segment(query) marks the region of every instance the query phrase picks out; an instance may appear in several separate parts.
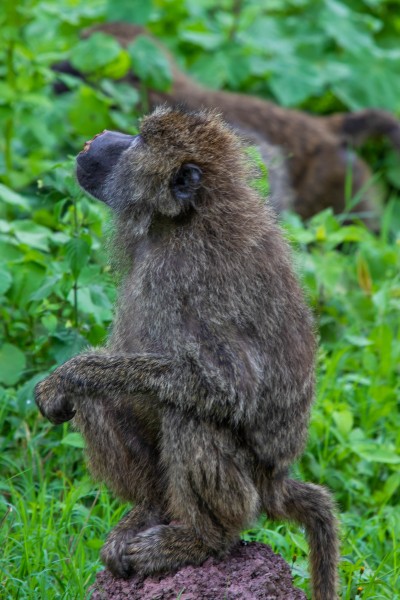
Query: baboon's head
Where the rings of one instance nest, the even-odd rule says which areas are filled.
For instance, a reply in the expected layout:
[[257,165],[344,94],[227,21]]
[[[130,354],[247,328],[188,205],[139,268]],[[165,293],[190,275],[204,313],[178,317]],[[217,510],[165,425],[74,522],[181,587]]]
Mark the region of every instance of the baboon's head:
[[84,150],[77,156],[77,179],[82,188],[91,195],[103,201],[121,215],[146,214],[157,214],[171,218],[204,208],[217,195],[219,201],[225,196],[232,195],[232,189],[244,174],[246,168],[238,139],[214,112],[187,112],[182,109],[158,108],[158,109],[142,120],[139,135],[132,136],[110,131],[105,131],[86,144]]

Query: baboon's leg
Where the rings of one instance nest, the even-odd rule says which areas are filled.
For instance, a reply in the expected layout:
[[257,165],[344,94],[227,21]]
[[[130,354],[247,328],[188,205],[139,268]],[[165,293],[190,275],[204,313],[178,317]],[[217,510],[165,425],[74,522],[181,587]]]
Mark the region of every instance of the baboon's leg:
[[166,486],[162,483],[164,479],[160,465],[160,454],[153,425],[153,432],[144,423],[140,424],[140,419],[135,410],[135,402],[130,398],[125,401],[120,398],[114,404],[111,399],[83,398],[77,405],[77,412],[74,418],[74,424],[82,433],[86,442],[90,470],[97,479],[104,481],[119,496],[136,504],[135,508],[128,512],[109,535],[101,553],[103,562],[117,575],[126,576],[130,575],[130,565],[125,562],[121,552],[124,547],[123,541],[131,538],[141,530],[165,522],[166,500]]
[[311,577],[312,582],[313,600],[337,600],[337,573],[339,554],[337,526],[333,501],[328,491],[320,486],[288,479],[277,481],[266,481],[262,496],[263,505],[269,518],[275,519],[292,520],[305,527],[310,549]]
[[77,411],[74,420],[74,424],[81,432],[86,442],[89,467],[95,478],[105,482],[119,497],[129,501],[141,504],[159,505],[165,495],[162,472],[160,465],[160,453],[155,438],[140,420],[135,411],[135,404],[132,398],[126,399],[119,397],[117,402],[113,398],[89,397],[83,397],[76,403]]
[[129,561],[133,571],[144,574],[175,569],[187,563],[200,564],[210,555],[223,555],[237,538],[241,529],[257,516],[259,505],[259,498],[250,476],[250,469],[245,451],[237,445],[230,432],[218,429],[213,425],[172,413],[165,415],[163,431],[163,460],[168,476],[169,513],[174,523],[167,525],[158,525],[141,532],[130,540],[125,546],[124,561]]

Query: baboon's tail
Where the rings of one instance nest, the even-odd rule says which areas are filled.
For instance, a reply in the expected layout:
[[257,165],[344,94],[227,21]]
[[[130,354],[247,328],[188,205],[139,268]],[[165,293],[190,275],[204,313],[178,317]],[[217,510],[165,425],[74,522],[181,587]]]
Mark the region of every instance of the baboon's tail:
[[338,600],[338,582],[337,571],[339,556],[339,547],[334,504],[329,492],[322,487],[285,478],[277,488],[277,482],[269,487],[269,495],[265,508],[269,517],[276,519],[292,520],[305,527],[310,550],[310,560],[313,600]]
[[380,109],[366,109],[350,113],[339,113],[329,116],[321,118],[326,126],[334,133],[355,146],[361,145],[369,138],[382,136],[387,137],[395,149],[400,153],[400,121],[388,112]]

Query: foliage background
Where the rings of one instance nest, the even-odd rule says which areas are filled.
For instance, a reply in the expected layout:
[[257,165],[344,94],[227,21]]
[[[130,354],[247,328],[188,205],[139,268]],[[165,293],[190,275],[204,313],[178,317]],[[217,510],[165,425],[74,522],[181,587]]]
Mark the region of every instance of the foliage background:
[[[146,107],[146,86],[139,93],[116,80],[133,68],[149,86],[168,87],[170,76],[168,66],[156,48],[143,38],[126,50],[102,34],[82,42],[78,32],[93,23],[121,18],[148,26],[172,51],[182,67],[209,86],[249,92],[319,114],[377,105],[400,115],[400,1],[394,0],[270,0],[267,4],[253,0],[109,0],[15,0],[0,7],[0,469],[0,598],[82,598],[100,566],[97,553],[109,529],[125,510],[87,476],[82,457],[82,439],[66,425],[55,429],[39,417],[33,403],[33,386],[54,367],[88,345],[103,343],[111,320],[116,287],[102,244],[109,217],[105,208],[81,196],[74,180],[73,158],[86,139],[105,128],[136,132],[137,118]],[[364,153],[385,185],[387,200],[380,235],[374,236],[360,224],[345,226],[327,210],[303,225],[295,215],[284,215],[284,227],[296,250],[296,260],[318,322],[321,340],[318,393],[307,450],[296,470],[297,476],[327,484],[334,492],[342,516],[341,598],[400,598],[399,565],[400,516],[399,397],[400,220],[399,201],[400,174],[398,157],[383,143],[366,145]],[[302,532],[286,524],[271,524],[263,519],[243,536],[271,543],[293,566],[296,585],[308,589],[306,546]],[[67,77],[73,91],[61,96],[54,96],[52,64],[66,58],[87,75],[88,83]]]

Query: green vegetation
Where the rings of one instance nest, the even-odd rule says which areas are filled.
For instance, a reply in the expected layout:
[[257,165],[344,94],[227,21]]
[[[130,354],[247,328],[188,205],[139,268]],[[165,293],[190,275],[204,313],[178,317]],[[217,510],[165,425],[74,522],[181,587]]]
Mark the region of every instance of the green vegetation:
[[[84,140],[105,128],[135,132],[136,119],[146,105],[146,88],[137,91],[115,81],[133,67],[149,86],[166,87],[171,75],[157,48],[143,37],[126,51],[103,34],[79,42],[78,31],[92,23],[121,16],[147,25],[171,48],[181,64],[206,83],[250,92],[320,113],[376,105],[400,112],[400,54],[398,48],[400,20],[390,0],[310,0],[270,1],[266,10],[259,1],[213,0],[117,0],[16,0],[4,4],[0,17],[0,546],[0,599],[82,599],[100,566],[97,553],[107,533],[124,511],[103,488],[91,483],[84,466],[81,439],[68,425],[53,427],[39,416],[33,402],[33,385],[54,367],[90,344],[102,344],[111,320],[116,285],[102,249],[108,221],[107,208],[82,196],[74,181],[72,156],[80,150]],[[307,450],[295,472],[299,477],[326,484],[333,490],[340,509],[342,528],[342,598],[400,599],[400,458],[399,375],[400,353],[399,311],[400,307],[400,178],[395,156],[374,145],[367,150],[391,196],[383,214],[381,234],[373,235],[360,224],[345,226],[327,210],[304,225],[294,214],[285,215],[284,226],[296,250],[297,265],[317,318],[321,340],[318,393]],[[297,585],[307,590],[306,549],[303,533],[295,527],[261,521],[243,536],[268,542],[292,564]],[[66,57],[89,76],[90,84],[69,78],[74,90],[56,98],[51,88],[54,77],[49,65]]]

